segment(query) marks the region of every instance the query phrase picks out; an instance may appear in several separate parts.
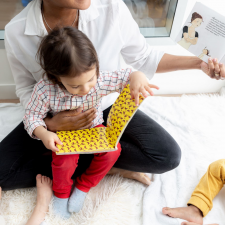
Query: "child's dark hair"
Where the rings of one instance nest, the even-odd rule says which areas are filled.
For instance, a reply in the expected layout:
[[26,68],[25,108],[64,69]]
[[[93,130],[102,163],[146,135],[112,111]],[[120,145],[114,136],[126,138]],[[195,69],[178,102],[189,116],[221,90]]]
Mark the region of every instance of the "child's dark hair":
[[89,71],[95,67],[97,76],[99,75],[99,63],[97,54],[95,49],[93,45],[86,35],[80,31],[75,28],[71,27],[65,27],[61,28],[57,28],[53,30],[46,36],[42,40],[39,48],[37,54],[37,58],[44,72],[43,76],[46,75],[48,79],[52,81],[55,84],[61,84],[57,78],[61,76],[78,76],[85,72]]

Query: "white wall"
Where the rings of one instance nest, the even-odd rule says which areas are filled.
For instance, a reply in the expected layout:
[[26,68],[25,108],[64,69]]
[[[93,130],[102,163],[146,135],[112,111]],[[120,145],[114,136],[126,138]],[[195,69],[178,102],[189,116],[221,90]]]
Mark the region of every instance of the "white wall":
[[[154,93],[161,94],[172,94],[193,93],[197,93],[218,92],[222,86],[225,86],[225,81],[219,81],[213,80],[208,77],[198,70],[191,70],[187,71],[181,71],[173,72],[162,74],[156,74],[150,82],[157,85],[160,87],[160,90]],[[15,93],[15,87],[12,75],[9,67],[4,49],[0,49],[0,99],[10,99],[16,98]],[[182,48],[178,44],[170,46],[156,46],[156,48],[160,49],[170,54],[181,55],[192,55],[187,51]],[[199,1],[207,5],[211,8],[224,15],[225,4],[225,0],[201,0]],[[195,3],[195,0],[188,0],[186,12],[183,21],[184,22]],[[124,62],[122,64],[125,68]]]
[[12,74],[7,59],[5,49],[0,49],[0,99],[14,99],[18,97],[15,94],[15,86]]

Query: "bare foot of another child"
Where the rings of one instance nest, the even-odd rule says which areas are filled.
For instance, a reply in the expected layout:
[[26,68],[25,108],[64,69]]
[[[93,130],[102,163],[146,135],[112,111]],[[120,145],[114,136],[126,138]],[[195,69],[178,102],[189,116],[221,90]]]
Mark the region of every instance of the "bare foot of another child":
[[[198,225],[200,224],[201,225],[203,224],[203,217],[201,211],[196,207],[192,205],[191,205],[187,207],[174,208],[170,208],[166,207],[162,209],[163,214],[167,215],[174,218],[178,218],[186,220],[190,222],[192,222]],[[183,222],[182,225],[186,225],[185,223],[187,222]],[[193,224],[188,224],[191,225]]]
[[36,178],[37,194],[37,203],[31,216],[26,225],[40,225],[44,220],[45,216],[48,211],[49,204],[51,200],[52,196],[52,182],[50,178],[38,174]]

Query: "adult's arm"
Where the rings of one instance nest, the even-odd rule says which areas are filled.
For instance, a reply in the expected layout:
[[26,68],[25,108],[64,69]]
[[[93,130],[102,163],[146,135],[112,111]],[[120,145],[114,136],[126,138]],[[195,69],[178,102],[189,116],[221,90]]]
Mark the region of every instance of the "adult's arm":
[[[219,64],[216,59],[211,60],[207,64],[195,56],[191,57],[185,56],[180,56],[165,54],[161,51],[159,51],[149,46],[144,37],[140,32],[139,28],[137,24],[134,20],[129,10],[123,1],[118,1],[118,20],[119,34],[123,43],[123,47],[121,53],[126,63],[130,65],[136,69],[141,71],[146,74],[148,78],[152,78],[156,72],[159,73],[169,72],[179,70],[196,69],[200,69],[210,77],[216,79],[225,79],[225,68],[223,64]],[[215,76],[215,73],[220,74],[219,77]]]
[[[208,64],[203,61],[197,57],[195,56],[179,56],[167,54],[164,54],[159,64],[156,72],[159,73],[171,72],[174,71],[181,70],[200,69],[210,77],[217,80],[221,79],[225,79],[225,68],[224,64],[218,63],[217,59],[213,59],[209,58]],[[215,76],[215,72],[216,73],[221,75],[219,77]]]
[[[17,58],[14,53],[15,49],[14,50],[11,42],[13,42],[16,40],[10,40],[10,36],[14,34],[8,34],[7,29],[5,32],[5,47],[8,60],[16,86],[16,94],[17,96],[20,100],[20,102],[25,109],[27,105],[31,96],[34,87],[37,82],[36,81],[32,75],[22,64]],[[15,43],[13,44],[17,44],[19,43]],[[21,58],[23,57],[21,54]]]

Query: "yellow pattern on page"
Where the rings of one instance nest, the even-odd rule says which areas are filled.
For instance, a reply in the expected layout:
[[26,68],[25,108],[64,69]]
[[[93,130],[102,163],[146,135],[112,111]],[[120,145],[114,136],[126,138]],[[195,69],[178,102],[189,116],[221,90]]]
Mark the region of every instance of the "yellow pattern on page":
[[[119,96],[116,101],[113,105],[108,116],[107,123],[107,127],[99,127],[88,129],[72,131],[61,131],[57,132],[58,137],[62,142],[64,146],[57,145],[60,151],[55,154],[85,154],[114,151],[117,150],[117,145],[121,136],[129,121],[132,118],[138,107],[135,104],[134,100],[131,98],[129,85],[127,85]],[[144,99],[140,94],[139,99],[139,106]]]

